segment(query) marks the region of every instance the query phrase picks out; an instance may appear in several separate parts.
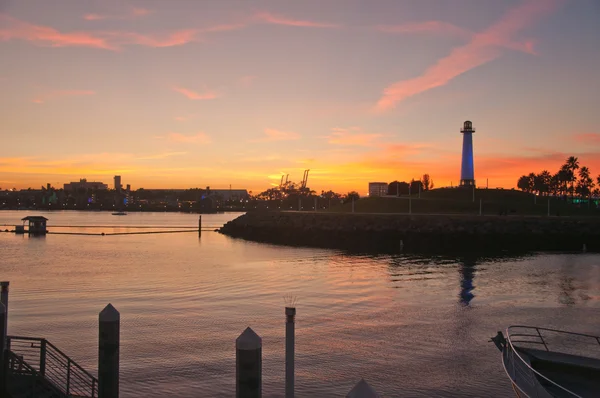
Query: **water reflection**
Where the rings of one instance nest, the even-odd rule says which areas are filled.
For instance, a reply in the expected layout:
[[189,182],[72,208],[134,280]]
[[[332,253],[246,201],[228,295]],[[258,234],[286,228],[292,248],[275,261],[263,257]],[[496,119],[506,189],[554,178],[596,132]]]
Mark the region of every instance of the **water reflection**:
[[460,291],[459,295],[461,304],[467,306],[475,296],[472,292],[475,287],[473,284],[473,279],[475,274],[476,258],[465,257],[461,259],[459,267],[460,279]]

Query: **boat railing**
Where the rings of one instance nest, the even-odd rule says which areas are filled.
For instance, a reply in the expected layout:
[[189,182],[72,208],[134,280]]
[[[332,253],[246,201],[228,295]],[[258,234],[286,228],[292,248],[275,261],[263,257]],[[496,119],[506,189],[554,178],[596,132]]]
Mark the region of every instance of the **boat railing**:
[[17,373],[25,363],[43,378],[68,397],[83,397],[96,398],[98,395],[98,380],[55,346],[45,339],[41,338],[14,336],[8,336],[8,345],[9,349],[19,361],[14,361],[10,370]]
[[581,398],[579,395],[553,381],[534,369],[521,355],[514,347],[514,343],[521,343],[542,345],[546,351],[550,351],[548,339],[543,337],[543,332],[547,332],[580,337],[590,341],[590,343],[597,344],[600,350],[600,336],[591,335],[580,333],[570,332],[553,329],[530,326],[518,325],[507,327],[506,333],[507,337],[507,346],[504,355],[508,356],[510,369],[505,369],[514,382],[519,376],[519,380],[527,382],[530,391],[522,391],[531,396],[537,396],[540,391],[535,379],[542,379],[572,397]]

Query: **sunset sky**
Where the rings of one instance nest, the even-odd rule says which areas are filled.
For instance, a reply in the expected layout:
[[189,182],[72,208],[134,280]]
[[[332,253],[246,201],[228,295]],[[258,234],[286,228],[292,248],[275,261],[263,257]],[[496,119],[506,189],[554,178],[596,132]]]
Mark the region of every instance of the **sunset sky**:
[[460,177],[461,129],[464,120],[474,121],[475,175],[478,185],[513,188],[519,175],[534,171],[556,171],[566,157],[573,154],[597,176],[600,172],[600,1],[596,0],[331,0],[273,1],[111,0],[0,0],[0,188],[36,188],[48,182],[56,186],[82,177],[111,184],[115,173],[134,188],[234,187],[258,192],[278,183],[283,172],[296,182],[310,168],[309,185],[314,190],[367,191],[368,181],[408,180],[429,173],[437,186],[457,185]]

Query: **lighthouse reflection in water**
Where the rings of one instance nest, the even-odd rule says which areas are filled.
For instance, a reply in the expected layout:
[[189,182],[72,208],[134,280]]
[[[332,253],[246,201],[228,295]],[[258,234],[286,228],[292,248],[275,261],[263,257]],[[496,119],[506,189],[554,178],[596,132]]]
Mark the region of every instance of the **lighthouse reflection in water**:
[[469,258],[465,257],[460,260],[459,270],[460,274],[460,287],[461,287],[459,295],[460,303],[466,306],[468,306],[471,301],[475,296],[472,291],[474,290],[473,280],[475,272],[476,261],[475,258]]

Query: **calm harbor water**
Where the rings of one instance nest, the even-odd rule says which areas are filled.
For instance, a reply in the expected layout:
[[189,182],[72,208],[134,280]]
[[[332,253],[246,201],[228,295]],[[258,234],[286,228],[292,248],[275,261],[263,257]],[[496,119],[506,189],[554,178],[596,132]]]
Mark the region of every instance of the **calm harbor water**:
[[[233,396],[235,391],[235,338],[249,325],[263,338],[263,391],[265,397],[284,396],[284,295],[297,296],[296,392],[298,397],[343,397],[362,376],[383,396],[424,397],[434,396],[451,397],[514,396],[501,365],[498,350],[487,340],[509,324],[528,324],[600,334],[600,254],[546,254],[500,258],[349,255],[339,251],[273,246],[232,239],[213,232],[204,232],[201,239],[194,233],[102,236],[49,235],[42,239],[0,232],[0,280],[10,280],[9,334],[45,337],[87,369],[96,374],[98,312],[110,301],[121,313],[121,397],[162,397]],[[170,213],[131,213],[123,218],[97,212],[33,212],[1,211],[0,224],[16,225],[24,215],[45,214],[51,231],[68,231],[51,225],[104,225],[103,229],[76,229],[87,232],[125,232],[121,225],[172,226],[197,226],[197,215]],[[203,215],[203,225],[218,226],[237,215]]]

